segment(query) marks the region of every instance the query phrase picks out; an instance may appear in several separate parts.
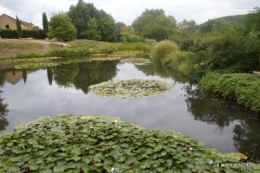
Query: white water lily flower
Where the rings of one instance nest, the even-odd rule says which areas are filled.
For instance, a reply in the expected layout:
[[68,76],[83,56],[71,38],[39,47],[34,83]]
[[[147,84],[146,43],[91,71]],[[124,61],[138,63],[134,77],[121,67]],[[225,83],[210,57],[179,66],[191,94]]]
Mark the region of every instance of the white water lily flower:
[[93,129],[93,126],[90,126],[91,129]]
[[191,147],[188,149],[191,151],[194,149]]
[[112,121],[116,123],[119,121],[117,120]]
[[211,161],[210,159],[209,164],[212,165],[213,163],[212,159]]
[[121,129],[122,127],[123,126],[119,126],[118,129]]
[[113,173],[115,173],[115,169],[113,168],[111,168],[110,172]]

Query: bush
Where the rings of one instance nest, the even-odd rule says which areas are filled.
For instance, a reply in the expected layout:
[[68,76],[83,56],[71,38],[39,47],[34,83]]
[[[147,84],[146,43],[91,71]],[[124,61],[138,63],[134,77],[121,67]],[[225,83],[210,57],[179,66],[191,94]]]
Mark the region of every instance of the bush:
[[162,41],[158,43],[157,43],[152,50],[152,56],[154,60],[161,62],[162,59],[166,58],[169,54],[173,52],[178,51],[178,48],[176,44],[172,42],[168,41]]
[[118,118],[114,118],[101,116],[82,116],[60,115],[53,117],[41,117],[28,123],[17,126],[14,132],[0,133],[0,145],[2,148],[0,154],[0,172],[38,172],[131,172],[149,172],[153,173],[158,172],[192,172],[221,172],[236,172],[251,172],[259,170],[259,164],[255,164],[254,167],[216,167],[216,163],[218,164],[227,161],[231,164],[237,163],[241,158],[240,153],[220,153],[214,148],[205,148],[202,143],[195,140],[189,137],[173,131],[165,130],[157,130],[147,129],[132,123],[122,121]]
[[73,50],[75,49],[63,48],[62,49],[58,49],[50,50],[47,54],[47,56],[52,56],[67,57],[73,57],[84,56],[88,56],[90,53],[88,48],[80,48]]
[[104,44],[106,45],[101,45],[98,47],[96,48],[101,52],[99,53],[106,54],[111,54],[118,51],[117,50],[117,49],[115,45],[111,44]]
[[144,42],[152,46],[155,46],[157,42],[155,39],[145,39]]
[[260,80],[260,76],[253,74],[248,74],[244,73],[236,74],[237,73],[231,74],[209,73],[208,73],[201,79],[200,84],[201,88],[211,93],[217,94],[226,99],[236,100],[238,103],[253,110],[253,111],[260,112]]
[[121,37],[120,40],[120,42],[124,43],[128,41],[127,40],[125,37]]
[[139,37],[135,35],[131,35],[129,38],[129,42],[131,43],[135,43],[140,42],[140,37]]
[[0,37],[3,38],[8,38],[13,39],[14,38],[18,39],[18,34],[16,30],[12,30],[6,29],[8,30],[0,30]]

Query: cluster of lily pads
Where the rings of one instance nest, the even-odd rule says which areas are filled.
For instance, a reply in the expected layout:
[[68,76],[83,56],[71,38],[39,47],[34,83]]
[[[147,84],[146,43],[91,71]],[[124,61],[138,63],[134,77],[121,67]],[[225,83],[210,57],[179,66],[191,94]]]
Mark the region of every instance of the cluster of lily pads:
[[172,89],[170,85],[163,81],[156,80],[138,79],[132,79],[130,80],[126,80],[112,81],[100,83],[101,84],[91,85],[89,88],[94,94],[103,96],[107,97],[126,98],[137,98],[148,97],[161,94]]
[[131,63],[137,65],[143,65],[151,63],[150,59],[144,58],[131,58],[127,59],[122,59],[121,62],[126,63]]
[[241,158],[240,153],[231,153],[227,154],[218,152],[216,149],[203,147],[203,143],[196,141],[189,137],[173,131],[157,130],[147,129],[132,123],[122,121],[118,118],[114,118],[101,116],[75,116],[62,114],[54,117],[41,117],[28,123],[17,126],[13,132],[0,132],[0,173],[8,173],[29,172],[46,173],[60,172],[65,173],[94,173],[98,172],[103,173],[124,173],[145,172],[150,173],[195,172],[240,172],[247,173],[259,170],[259,164],[252,167],[217,167],[216,164],[221,163],[237,164]]
[[47,62],[45,63],[32,63],[17,65],[14,66],[15,69],[35,69],[44,68],[53,67],[58,65],[58,63],[53,63]]
[[94,60],[102,61],[113,60],[111,61],[115,60],[119,60],[123,58],[119,56],[115,56],[111,57],[109,56],[107,57],[101,57],[89,58],[90,61],[93,61],[91,60],[96,61]]

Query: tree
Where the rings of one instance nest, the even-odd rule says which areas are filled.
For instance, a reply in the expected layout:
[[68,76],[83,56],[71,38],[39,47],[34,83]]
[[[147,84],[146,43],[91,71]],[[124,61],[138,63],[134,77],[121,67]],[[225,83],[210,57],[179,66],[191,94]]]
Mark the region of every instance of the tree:
[[18,37],[20,38],[22,36],[22,32],[21,23],[18,17],[16,15],[16,22]]
[[142,36],[145,38],[154,39],[157,41],[161,41],[166,39],[170,36],[171,32],[168,28],[161,25],[156,24],[153,24],[145,26]]
[[115,23],[116,33],[116,37],[117,41],[120,41],[121,37],[121,28],[125,26],[126,26],[126,24],[122,22],[117,22]]
[[115,21],[113,17],[109,14],[107,14],[104,10],[100,10],[99,13],[99,18],[97,19],[98,25],[98,29],[100,32],[102,42],[103,41],[107,41],[112,42],[116,41],[116,37],[115,32],[116,30],[115,25]]
[[98,28],[97,22],[95,18],[91,18],[87,24],[88,28],[87,33],[88,39],[93,40],[99,40],[101,39],[100,32],[97,30]]
[[144,14],[146,15],[142,15],[136,18],[132,24],[132,26],[134,30],[134,31],[137,35],[141,35],[145,26],[150,24],[153,23],[154,17],[150,14]]
[[49,28],[47,16],[45,12],[43,12],[42,17],[43,30],[45,35],[46,37],[49,30]]
[[50,39],[53,38],[57,38],[58,40],[69,41],[76,39],[77,34],[77,30],[76,29],[71,22],[71,20],[67,14],[63,13],[58,13],[60,14],[54,14],[51,18],[49,23],[50,29],[47,35]]
[[129,39],[130,36],[134,34],[133,29],[132,30],[131,26],[125,26],[121,28],[121,30],[120,35],[125,38],[128,39]]
[[71,19],[73,24],[77,30],[77,38],[82,38],[80,39],[87,38],[87,34],[86,32],[88,28],[87,24],[88,22],[91,18],[96,18],[98,21],[99,16],[99,12],[92,3],[86,3],[82,1],[84,0],[78,0],[78,3],[74,6],[75,5],[70,6],[70,8],[68,14]]
[[153,16],[154,18],[161,15],[165,15],[165,13],[163,9],[149,9],[151,10],[147,9],[142,13],[142,16],[149,14]]

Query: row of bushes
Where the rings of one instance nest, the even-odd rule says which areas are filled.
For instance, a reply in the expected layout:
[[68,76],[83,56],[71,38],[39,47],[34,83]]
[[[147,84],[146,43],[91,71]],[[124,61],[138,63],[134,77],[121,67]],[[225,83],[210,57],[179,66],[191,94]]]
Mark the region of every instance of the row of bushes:
[[[31,38],[29,37],[36,39],[45,39],[46,37],[46,36],[43,31],[44,30],[22,30],[22,38]],[[17,31],[18,30],[12,30],[6,29],[8,30],[0,30],[0,37],[3,38],[8,38],[10,39],[17,38],[15,39],[19,38]]]

